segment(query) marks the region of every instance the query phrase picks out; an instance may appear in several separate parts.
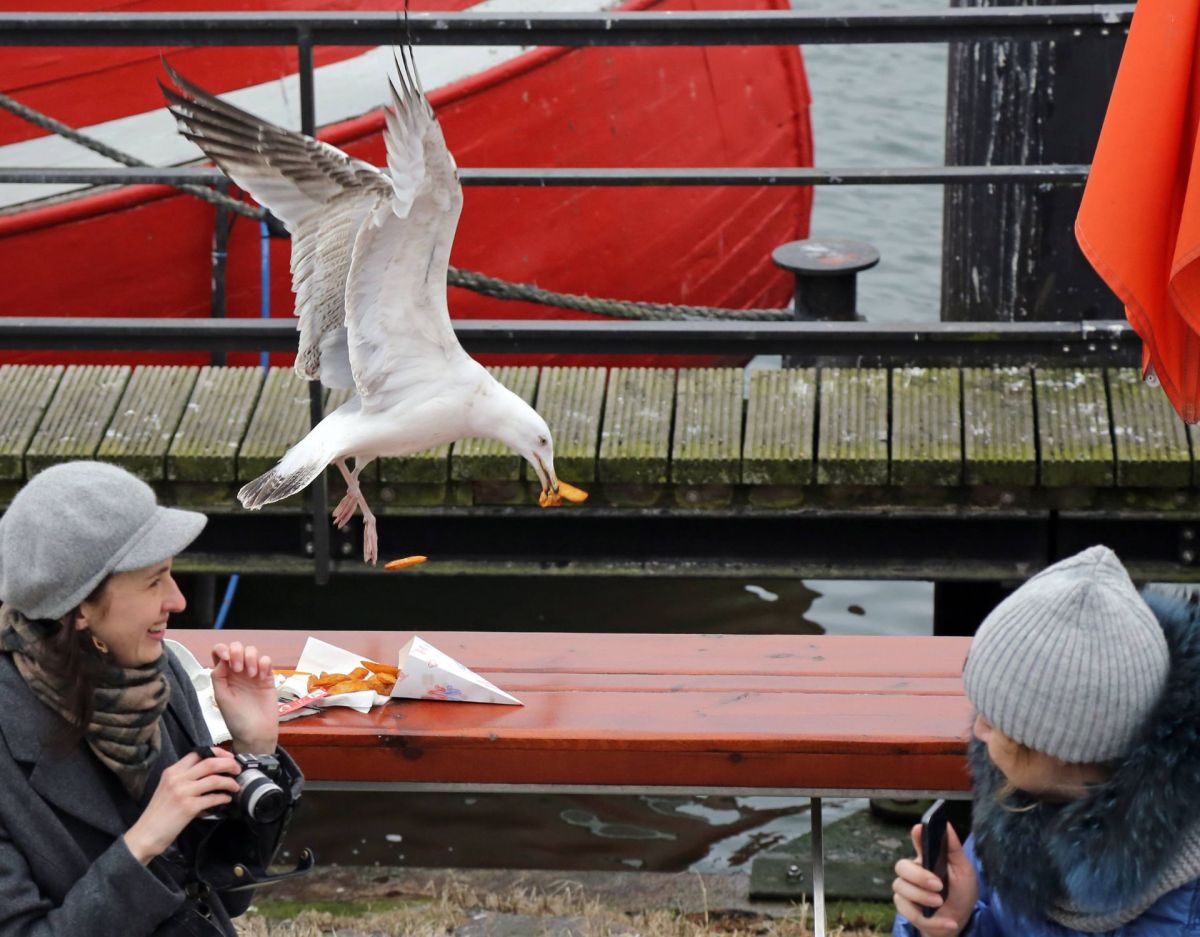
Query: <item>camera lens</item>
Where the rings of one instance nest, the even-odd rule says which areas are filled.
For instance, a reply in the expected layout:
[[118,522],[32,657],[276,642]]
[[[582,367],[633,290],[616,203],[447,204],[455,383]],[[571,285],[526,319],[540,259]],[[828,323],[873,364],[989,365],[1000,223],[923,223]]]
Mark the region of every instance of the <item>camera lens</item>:
[[288,803],[287,798],[282,788],[263,772],[255,768],[244,769],[236,778],[240,788],[238,803],[244,815],[257,822],[269,823],[279,819],[287,809]]

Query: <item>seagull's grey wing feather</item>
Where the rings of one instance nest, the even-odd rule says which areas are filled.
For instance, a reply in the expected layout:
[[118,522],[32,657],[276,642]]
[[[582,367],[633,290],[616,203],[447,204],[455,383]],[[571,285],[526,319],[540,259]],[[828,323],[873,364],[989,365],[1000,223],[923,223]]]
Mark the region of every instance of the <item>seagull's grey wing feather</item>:
[[463,202],[455,165],[432,109],[418,85],[409,50],[397,60],[397,81],[392,87],[393,109],[387,113],[386,141],[392,186],[390,197],[378,196],[356,239],[346,295],[346,316],[350,361],[359,394],[365,397],[384,388],[395,389],[434,375],[457,357],[465,355],[453,331],[446,301],[446,279],[451,246]]
[[[345,340],[336,333],[345,327],[345,291],[355,233],[380,194],[393,192],[387,175],[329,145],[262,120],[201,89],[167,67],[176,88],[162,86],[184,136],[196,143],[230,178],[283,221],[293,235],[291,264],[300,338],[295,370],[304,378],[323,380],[331,386],[350,386],[343,376],[351,372]],[[321,357],[331,355],[340,360],[323,362]]]
[[[376,199],[353,190],[331,198],[324,208],[298,226],[292,240],[291,270],[300,335],[295,371],[307,379],[318,379],[330,387],[353,387],[353,382],[345,337],[345,293],[356,235]],[[337,358],[336,362],[329,360],[330,353]]]

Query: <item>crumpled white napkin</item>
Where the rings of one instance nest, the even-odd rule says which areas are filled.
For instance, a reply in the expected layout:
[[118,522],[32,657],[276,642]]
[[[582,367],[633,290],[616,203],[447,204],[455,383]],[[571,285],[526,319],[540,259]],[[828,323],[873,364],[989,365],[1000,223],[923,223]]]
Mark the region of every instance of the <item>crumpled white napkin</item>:
[[219,744],[231,740],[231,735],[216,702],[211,679],[211,668],[204,668],[189,649],[180,643],[166,638],[163,643],[172,651],[183,667],[196,691],[200,704],[202,713],[214,743]]

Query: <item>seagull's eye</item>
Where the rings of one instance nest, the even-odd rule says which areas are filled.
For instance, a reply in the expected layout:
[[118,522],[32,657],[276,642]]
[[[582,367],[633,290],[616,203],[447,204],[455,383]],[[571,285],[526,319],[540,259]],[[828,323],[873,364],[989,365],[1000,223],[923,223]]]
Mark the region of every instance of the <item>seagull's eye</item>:
[[539,436],[539,445],[544,446],[548,445],[548,439],[544,436]]

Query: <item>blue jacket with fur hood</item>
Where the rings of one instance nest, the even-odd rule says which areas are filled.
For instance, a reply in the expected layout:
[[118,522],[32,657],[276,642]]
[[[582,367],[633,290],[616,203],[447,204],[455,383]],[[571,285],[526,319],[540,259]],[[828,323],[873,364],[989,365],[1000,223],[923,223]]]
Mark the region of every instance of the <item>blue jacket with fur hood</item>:
[[[1005,782],[979,742],[972,742],[970,757],[974,786],[974,829],[965,846],[980,878],[980,897],[964,937],[1064,937],[1078,933],[1109,934],[1119,937],[1173,937],[1200,933],[1200,605],[1193,601],[1146,593],[1145,598],[1162,625],[1171,654],[1171,669],[1165,690],[1129,754],[1115,764],[1111,777],[1077,801],[1059,805],[1039,802],[1018,792],[1007,805],[1032,808],[1018,812],[1001,805],[995,794]],[[893,937],[917,937],[919,931],[902,917],[897,917]]]

